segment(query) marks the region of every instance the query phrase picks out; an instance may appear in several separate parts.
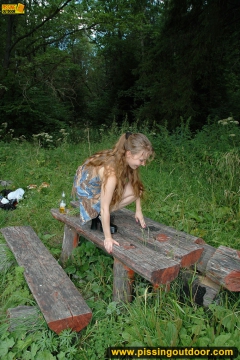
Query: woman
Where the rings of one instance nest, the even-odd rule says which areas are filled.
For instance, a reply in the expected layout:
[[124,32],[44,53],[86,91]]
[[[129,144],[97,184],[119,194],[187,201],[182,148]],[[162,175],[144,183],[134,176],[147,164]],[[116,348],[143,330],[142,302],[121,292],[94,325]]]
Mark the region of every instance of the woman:
[[142,212],[140,199],[143,193],[143,186],[140,180],[138,170],[139,166],[145,166],[147,160],[149,160],[154,154],[152,146],[146,136],[140,133],[130,133],[128,132],[120,137],[113,149],[100,151],[86,160],[84,164],[77,169],[74,181],[73,191],[77,196],[80,201],[80,217],[81,225],[92,219],[92,229],[96,228],[96,223],[100,221],[105,238],[104,245],[107,252],[111,253],[114,244],[119,246],[119,243],[112,238],[112,233],[116,232],[117,226],[110,224],[110,213],[126,206],[135,201],[136,205],[135,219],[142,227],[146,226]]

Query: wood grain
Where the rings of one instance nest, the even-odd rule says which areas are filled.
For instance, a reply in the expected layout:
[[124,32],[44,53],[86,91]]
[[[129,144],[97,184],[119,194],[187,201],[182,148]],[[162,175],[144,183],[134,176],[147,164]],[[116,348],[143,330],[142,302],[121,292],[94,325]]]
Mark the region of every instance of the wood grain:
[[91,309],[88,306],[77,289],[64,271],[37,236],[31,227],[26,226],[16,227],[8,227],[0,229],[5,238],[19,265],[24,268],[24,276],[34,297],[40,308],[49,327],[58,334],[64,329],[70,328],[76,331],[81,331],[90,322],[92,315]]
[[206,270],[206,276],[215,282],[221,285],[227,289],[231,291],[240,291],[240,251],[224,246],[220,246],[214,253],[207,263]]
[[[135,237],[131,234],[122,233],[119,231],[112,236],[119,242],[120,246],[113,245],[113,249],[112,256],[143,277],[155,285],[165,284],[174,280],[178,275],[180,268],[180,261],[173,259],[171,255],[167,255],[157,252],[153,249],[146,246],[143,243],[136,241]],[[61,214],[58,209],[52,209],[51,212],[54,218],[61,221],[79,234],[92,242],[98,247],[105,251],[104,244],[104,234],[100,231],[94,231],[90,229],[90,222],[82,226],[81,227],[78,216],[69,216],[66,214]],[[65,232],[64,241],[68,243],[68,247],[65,243],[65,247],[70,248],[73,242],[72,237],[67,242],[67,236]],[[68,231],[68,234],[75,234],[72,232]],[[64,258],[65,254],[60,256]]]

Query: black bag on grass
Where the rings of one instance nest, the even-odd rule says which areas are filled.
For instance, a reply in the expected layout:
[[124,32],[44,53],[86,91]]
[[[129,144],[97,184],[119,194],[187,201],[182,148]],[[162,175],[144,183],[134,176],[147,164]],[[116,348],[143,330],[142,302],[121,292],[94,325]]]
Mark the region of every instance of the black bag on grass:
[[9,200],[8,201],[7,203],[3,203],[2,200],[11,192],[13,191],[11,190],[5,189],[1,191],[0,196],[0,209],[7,210],[15,210],[16,208],[17,203],[17,199],[13,199]]

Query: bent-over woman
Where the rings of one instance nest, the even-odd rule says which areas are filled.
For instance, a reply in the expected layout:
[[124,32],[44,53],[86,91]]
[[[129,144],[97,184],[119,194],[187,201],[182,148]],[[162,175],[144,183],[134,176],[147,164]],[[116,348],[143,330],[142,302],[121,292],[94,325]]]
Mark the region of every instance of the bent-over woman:
[[137,222],[144,228],[146,226],[142,212],[141,205],[141,199],[144,188],[139,176],[138,168],[145,165],[148,160],[153,157],[154,152],[151,144],[147,137],[140,133],[128,133],[122,135],[112,149],[100,151],[87,159],[84,164],[78,167],[74,180],[73,191],[77,196],[80,202],[80,220],[82,225],[91,220],[92,220],[91,228],[96,230],[98,222],[104,234],[104,245],[107,252],[111,253],[114,244],[119,246],[119,243],[113,239],[112,234],[117,231],[116,225],[112,224],[110,220],[110,214],[115,211],[124,207],[135,201],[136,205],[135,217]]

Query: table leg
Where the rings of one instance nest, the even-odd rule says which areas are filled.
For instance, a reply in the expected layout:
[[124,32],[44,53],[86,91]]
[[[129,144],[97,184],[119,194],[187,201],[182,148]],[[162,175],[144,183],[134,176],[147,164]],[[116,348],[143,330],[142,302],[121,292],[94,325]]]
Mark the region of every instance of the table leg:
[[62,247],[62,251],[60,257],[60,261],[64,264],[66,261],[71,255],[74,248],[78,246],[79,238],[79,237],[78,233],[74,229],[69,226],[65,224],[64,229],[64,233]]
[[116,301],[131,302],[132,298],[132,287],[134,279],[134,271],[115,258],[114,257],[113,276],[113,301]]

